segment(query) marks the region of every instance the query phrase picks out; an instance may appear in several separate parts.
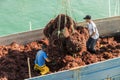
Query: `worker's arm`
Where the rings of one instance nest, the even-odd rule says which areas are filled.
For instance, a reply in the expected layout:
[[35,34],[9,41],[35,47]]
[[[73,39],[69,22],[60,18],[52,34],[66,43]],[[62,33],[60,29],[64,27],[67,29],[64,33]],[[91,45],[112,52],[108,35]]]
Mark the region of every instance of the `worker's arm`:
[[44,59],[48,62],[50,62],[52,61],[48,58]]
[[85,26],[88,30],[89,25],[87,22],[87,25]]
[[96,33],[97,32],[93,32],[90,36],[91,37],[95,35]]
[[96,27],[97,26],[93,25],[93,30],[92,28],[93,32],[90,36],[91,37],[95,35],[96,33]]
[[52,61],[48,58],[48,57],[45,51],[44,53],[44,59],[48,62]]

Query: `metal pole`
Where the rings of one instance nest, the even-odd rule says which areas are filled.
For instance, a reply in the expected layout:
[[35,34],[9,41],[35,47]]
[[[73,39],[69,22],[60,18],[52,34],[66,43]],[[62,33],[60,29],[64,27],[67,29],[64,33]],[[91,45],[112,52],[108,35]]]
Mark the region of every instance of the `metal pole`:
[[31,32],[32,28],[32,24],[30,20],[29,25],[29,29]]
[[68,6],[69,4],[69,10],[71,18],[72,16],[71,8],[71,4],[70,0],[67,0]]
[[115,16],[119,16],[120,14],[120,0],[117,0],[115,4],[115,10],[114,14]]
[[118,0],[118,14],[120,17],[120,0]]
[[117,12],[116,10],[117,13],[117,17],[119,14],[119,0],[117,0]]
[[114,16],[118,15],[117,14],[117,2],[116,0],[115,5]]

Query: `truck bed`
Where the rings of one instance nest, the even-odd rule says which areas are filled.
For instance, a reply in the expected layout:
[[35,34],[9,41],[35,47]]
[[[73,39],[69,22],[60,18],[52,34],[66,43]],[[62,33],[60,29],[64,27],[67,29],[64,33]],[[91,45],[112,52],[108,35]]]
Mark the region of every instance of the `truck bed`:
[[[119,57],[117,58],[116,58],[100,62],[92,64],[86,66],[82,66],[72,69],[58,72],[50,74],[43,76],[34,77],[27,79],[24,80],[111,80],[109,79],[114,80],[120,80],[120,57]],[[44,39],[44,36],[42,32],[44,30],[40,29],[38,30],[30,31],[16,34],[0,37],[0,45],[8,45],[12,43],[12,42],[16,42],[20,44],[26,44],[26,43],[42,39],[43,37]],[[107,18],[96,20],[95,21],[95,22],[97,25],[99,32],[102,37],[108,36],[112,36],[119,35],[120,29],[120,16],[116,16],[116,17]],[[79,26],[80,25],[85,25],[85,23],[84,22],[76,24]]]

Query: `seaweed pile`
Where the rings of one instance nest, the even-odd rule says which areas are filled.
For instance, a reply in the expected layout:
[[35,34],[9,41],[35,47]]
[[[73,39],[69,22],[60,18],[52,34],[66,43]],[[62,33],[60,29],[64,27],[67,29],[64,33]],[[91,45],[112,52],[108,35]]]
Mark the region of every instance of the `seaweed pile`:
[[[35,64],[33,64],[36,52],[39,50],[37,49],[41,49],[41,44],[40,44],[37,42],[32,42],[28,44],[24,45],[16,44],[18,43],[13,42],[12,44],[5,46],[0,46],[0,80],[5,80],[3,79],[10,80],[21,80],[28,77],[28,73],[27,60],[28,56],[30,59],[31,65],[32,67],[30,68],[33,68],[33,65]],[[36,73],[32,74],[32,75],[36,75],[34,74]],[[33,69],[32,70],[34,73]]]
[[[50,45],[51,47],[55,47],[59,48],[59,50],[69,53],[72,53],[73,54],[81,51],[82,50],[82,46],[85,46],[86,41],[89,36],[87,29],[85,31],[85,28],[81,29],[83,27],[80,27],[76,26],[76,24],[74,20],[70,17],[66,15],[62,14],[61,14],[59,15],[55,18],[56,19],[50,21],[46,26],[44,30],[44,32],[45,36],[49,39]],[[86,34],[85,35],[85,36],[82,35]]]
[[[52,61],[51,63],[47,63],[51,71],[50,73],[51,73],[64,70],[68,70],[68,69],[80,66],[82,66],[97,62],[102,61],[113,58],[118,57],[120,57],[120,45],[119,41],[120,37],[113,37],[109,38],[99,39],[99,40],[96,47],[97,49],[97,54],[93,54],[85,50],[87,48],[83,49],[82,54],[79,52],[73,55],[67,53],[61,52],[60,53],[59,48],[55,47],[51,47],[49,45],[47,49],[46,50],[46,51],[49,57]],[[50,42],[46,39],[43,39],[43,40],[32,42],[29,43],[25,45],[23,45],[15,43],[15,42],[9,45],[5,46],[0,46],[0,80],[22,80],[26,78],[28,78],[28,74],[27,57],[31,58],[30,59],[31,65],[32,76],[37,76],[40,74],[33,70],[35,56],[37,51],[41,49],[42,44]]]
[[[35,57],[37,51],[40,50],[42,45],[45,44],[48,46],[46,50],[48,57],[53,61],[45,64],[50,68],[50,73],[56,72],[64,70],[68,70],[68,69],[80,66],[82,66],[98,62],[110,59],[117,57],[120,57],[120,38],[119,36],[115,37],[111,37],[101,38],[99,39],[96,46],[97,52],[96,54],[93,54],[87,51],[86,48],[86,42],[89,36],[88,34],[88,30],[85,28],[80,26],[76,26],[75,23],[70,17],[63,14],[59,15],[55,18],[56,19],[50,21],[47,25],[44,30],[44,33],[47,38],[42,39],[38,41],[31,42],[24,45],[14,42],[9,45],[3,46],[1,44],[0,49],[0,80],[22,80],[26,78],[28,78],[28,72],[27,59],[29,56],[30,60],[32,77],[40,75],[39,74],[39,73],[33,70],[34,65],[34,61]],[[58,27],[56,26],[59,24],[62,24]],[[59,23],[56,22],[61,22]]]

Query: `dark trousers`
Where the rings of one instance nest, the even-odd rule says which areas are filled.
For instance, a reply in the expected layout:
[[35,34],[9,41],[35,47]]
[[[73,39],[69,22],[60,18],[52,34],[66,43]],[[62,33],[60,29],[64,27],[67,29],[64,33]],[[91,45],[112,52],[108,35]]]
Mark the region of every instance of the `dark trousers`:
[[87,44],[86,42],[87,50],[91,52],[95,52],[95,46],[96,44],[98,39],[94,39],[90,37],[87,42]]

